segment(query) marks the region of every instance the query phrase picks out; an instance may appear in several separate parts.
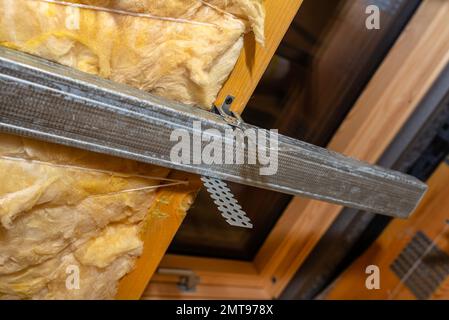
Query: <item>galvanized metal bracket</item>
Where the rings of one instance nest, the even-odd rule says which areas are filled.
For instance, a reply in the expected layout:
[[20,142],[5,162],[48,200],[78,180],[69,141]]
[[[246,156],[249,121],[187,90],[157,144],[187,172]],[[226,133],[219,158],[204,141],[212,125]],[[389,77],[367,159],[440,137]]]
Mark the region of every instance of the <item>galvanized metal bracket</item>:
[[[227,184],[223,180],[202,176],[201,180],[202,180],[206,189],[216,205],[222,216],[229,225],[252,229],[253,225],[246,213],[238,203]],[[231,106],[234,100],[233,96],[228,95],[225,99],[222,105],[218,107],[214,105],[213,110],[217,112],[228,124],[235,128],[239,128],[243,124],[243,120],[238,114],[231,111]]]
[[200,283],[200,277],[196,275],[196,273],[191,270],[183,269],[162,268],[158,268],[157,274],[164,275],[171,275],[179,277],[178,288],[183,292],[195,292],[198,284]]
[[242,123],[243,125],[243,120],[239,114],[234,112],[231,110],[231,106],[235,98],[234,96],[228,95],[225,99],[222,105],[220,106],[213,105],[212,111],[213,110],[214,111],[221,116],[223,120],[231,126],[237,128],[241,128]]

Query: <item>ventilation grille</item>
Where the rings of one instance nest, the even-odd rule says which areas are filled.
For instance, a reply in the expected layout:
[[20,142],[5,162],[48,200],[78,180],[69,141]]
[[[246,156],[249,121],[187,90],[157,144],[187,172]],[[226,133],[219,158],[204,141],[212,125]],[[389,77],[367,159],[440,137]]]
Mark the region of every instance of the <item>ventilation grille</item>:
[[[391,266],[391,270],[403,281],[405,286],[414,294],[417,299],[424,300],[430,298],[431,296],[442,283],[449,274],[449,255],[434,245],[431,249],[434,242],[423,233],[419,231],[396,259]],[[410,273],[411,268],[415,269]]]

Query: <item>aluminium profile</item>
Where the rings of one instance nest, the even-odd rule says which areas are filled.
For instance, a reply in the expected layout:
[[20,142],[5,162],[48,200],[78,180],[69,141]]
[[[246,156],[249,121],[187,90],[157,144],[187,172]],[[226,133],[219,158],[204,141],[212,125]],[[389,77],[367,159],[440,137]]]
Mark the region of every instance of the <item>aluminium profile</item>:
[[[175,143],[169,140],[174,129],[185,129],[192,135],[199,134],[193,129],[192,122],[200,122],[203,130],[214,129],[223,134],[231,127],[222,117],[214,113],[165,100],[142,91],[36,57],[5,48],[0,48],[0,130],[5,132],[93,151],[184,171],[293,195],[302,196],[395,217],[406,218],[411,214],[424,195],[427,186],[415,178],[404,174],[365,163],[313,145],[278,134],[279,157],[277,174],[270,176],[260,175],[261,164],[243,164],[239,165],[178,163],[170,160],[170,152]],[[236,153],[241,146],[225,139],[223,144],[228,144]],[[261,129],[242,122],[241,129]],[[262,147],[262,152],[268,152],[268,148]]]

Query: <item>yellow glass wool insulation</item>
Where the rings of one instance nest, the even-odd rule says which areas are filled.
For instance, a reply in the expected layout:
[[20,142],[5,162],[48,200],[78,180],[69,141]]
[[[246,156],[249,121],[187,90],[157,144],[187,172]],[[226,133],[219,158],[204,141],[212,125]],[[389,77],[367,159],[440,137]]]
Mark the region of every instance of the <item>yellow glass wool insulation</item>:
[[[118,281],[132,269],[136,258],[143,251],[141,237],[150,207],[156,201],[155,188],[161,185],[177,183],[166,179],[170,171],[166,169],[84,151],[8,135],[0,134],[0,264],[0,299],[113,299],[116,293]],[[105,12],[100,10],[86,9],[34,0],[0,0],[0,44],[36,55],[88,72],[137,87],[157,95],[188,104],[209,108],[234,65],[243,45],[242,35],[252,28],[258,41],[263,42],[263,28],[264,14],[261,0],[215,0],[207,1],[190,0],[144,1],[132,0],[110,1],[94,0],[73,2],[138,13],[150,14],[154,18],[144,18],[126,14]]]
[[[117,281],[132,268],[135,257],[139,255],[142,249],[140,233],[149,209],[155,198],[154,192],[158,185],[178,183],[165,179],[169,172],[167,169],[51,144],[46,144],[23,138],[1,134],[0,139],[0,176],[2,180],[0,187],[0,299],[25,298],[46,299],[55,298],[77,298],[88,299],[113,298],[116,291]],[[79,289],[67,290],[68,268],[78,266],[80,277]]]
[[128,84],[157,95],[187,104],[210,108],[224,82],[234,67],[243,45],[243,34],[252,26],[259,41],[263,42],[263,29],[264,13],[261,0],[224,0],[202,1],[196,0],[132,1],[69,1],[131,12],[147,13],[150,18],[54,4],[39,0],[0,0],[0,44],[50,59],[75,68],[119,82]]

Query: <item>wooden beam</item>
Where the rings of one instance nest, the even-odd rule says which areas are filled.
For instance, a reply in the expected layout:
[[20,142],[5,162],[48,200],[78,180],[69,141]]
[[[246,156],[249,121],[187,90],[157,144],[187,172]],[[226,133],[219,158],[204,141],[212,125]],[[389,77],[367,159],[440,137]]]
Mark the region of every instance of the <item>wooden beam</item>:
[[116,299],[124,300],[131,299],[139,299],[144,291],[167,249],[175,234],[182,222],[188,209],[201,185],[201,182],[196,175],[186,175],[185,173],[175,172],[169,177],[173,179],[181,179],[188,180],[189,184],[185,185],[163,188],[157,191],[156,199],[149,211],[142,237],[144,244],[143,254],[138,258],[134,269],[129,273],[120,281]]
[[[253,34],[246,34],[244,48],[231,75],[220,92],[216,104],[221,104],[228,95],[232,95],[236,98],[233,104],[233,110],[241,113],[252,94],[289,26],[297,12],[303,0],[265,0],[266,15],[265,34],[265,47],[256,44]],[[171,200],[172,205],[163,208],[168,215],[164,222],[152,219],[144,236],[144,252],[137,262],[135,269],[121,280],[117,296],[118,299],[136,299],[140,297],[157,267],[159,257],[167,250],[168,246],[181,223],[184,217],[177,208],[185,199],[191,199],[192,189],[179,192],[176,199]],[[221,274],[219,279],[226,279],[232,283],[233,281],[249,283],[251,287],[257,287],[261,282],[257,276],[252,277],[244,273],[245,268],[240,268],[244,275],[238,278],[236,273],[229,276]],[[170,291],[164,291],[167,286],[150,284],[150,292],[157,292],[168,297],[174,297]],[[204,282],[213,284],[217,280],[216,273],[209,277],[210,272],[204,271],[198,271]],[[245,291],[239,290],[243,299],[251,296],[244,296]],[[166,258],[162,265],[166,264],[170,258]],[[156,274],[155,281],[162,278]],[[164,277],[169,282],[173,277]],[[164,192],[161,198],[168,195]],[[212,261],[208,261],[209,265],[213,265]],[[217,294],[223,292],[218,289]],[[162,210],[158,207],[153,210]]]
[[301,5],[304,0],[265,0],[266,15],[265,32],[265,46],[262,46],[255,41],[253,34],[247,34],[245,38],[244,50],[240,56],[234,69],[218,96],[216,104],[220,106],[228,95],[236,97],[231,108],[236,112],[241,113],[249,100],[273,56],[291,23]]
[[[411,21],[337,132],[328,146],[329,149],[375,164],[423,98],[449,61],[449,1],[424,1]],[[287,209],[272,231],[255,259],[255,265],[266,280],[268,291],[275,297],[280,294],[296,271],[305,260],[316,244],[340,212],[342,207],[297,197],[292,200]]]

